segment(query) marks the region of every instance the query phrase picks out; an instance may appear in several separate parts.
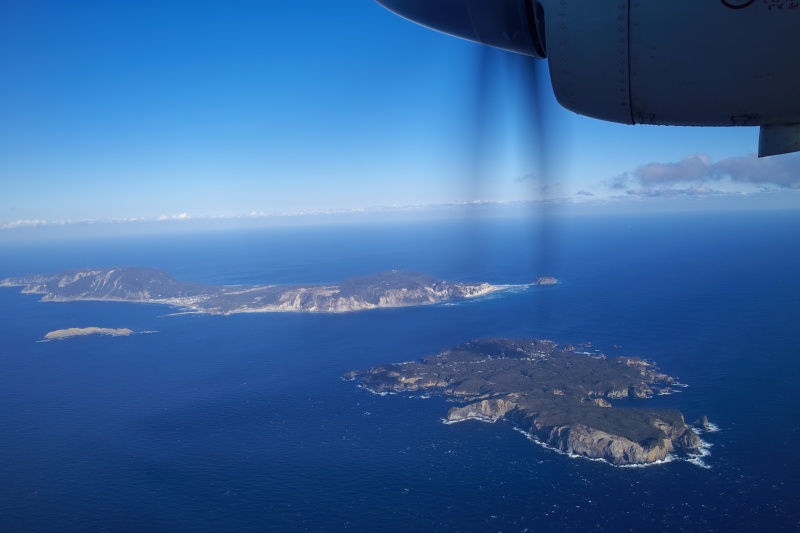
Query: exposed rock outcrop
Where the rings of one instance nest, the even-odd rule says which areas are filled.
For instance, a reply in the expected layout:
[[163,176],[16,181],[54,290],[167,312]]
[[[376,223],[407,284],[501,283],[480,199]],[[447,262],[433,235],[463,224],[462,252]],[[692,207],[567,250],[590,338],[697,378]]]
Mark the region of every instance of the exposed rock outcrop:
[[507,413],[516,408],[517,404],[513,402],[501,399],[494,399],[492,400],[485,400],[462,407],[450,409],[447,416],[447,421],[451,423],[471,419],[478,419],[486,421],[494,422],[505,417]]
[[710,431],[711,427],[710,423],[706,415],[704,415],[693,422],[692,426],[703,431]]
[[588,427],[582,424],[571,425],[549,428],[549,432],[537,432],[537,436],[548,445],[564,452],[596,459],[602,459],[616,465],[639,464],[651,463],[664,460],[674,448],[671,440],[666,437],[654,440],[645,444],[634,442],[624,437]]

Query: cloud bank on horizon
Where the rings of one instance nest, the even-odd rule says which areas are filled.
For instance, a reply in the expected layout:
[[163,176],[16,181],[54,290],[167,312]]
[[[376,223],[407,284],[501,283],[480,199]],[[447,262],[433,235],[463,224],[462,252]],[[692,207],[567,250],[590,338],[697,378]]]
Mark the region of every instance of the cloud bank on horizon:
[[[602,181],[590,190],[580,189],[572,195],[563,192],[560,184],[539,184],[536,174],[527,174],[513,179],[518,183],[527,182],[535,188],[536,199],[474,201],[426,204],[377,206],[345,209],[311,209],[284,211],[255,211],[222,215],[190,214],[186,212],[168,215],[113,218],[55,219],[51,220],[37,219],[0,220],[0,230],[60,226],[201,220],[220,220],[311,217],[319,216],[427,212],[440,211],[457,212],[476,207],[504,207],[545,202],[581,205],[606,205],[611,199],[619,208],[626,198],[674,198],[770,195],[780,194],[798,196],[795,192],[800,193],[800,155],[789,155],[759,159],[755,154],[725,158],[715,162],[707,154],[700,153],[687,156],[676,162],[651,162],[640,165],[633,170]],[[790,206],[797,205],[790,200]]]
[[[775,157],[759,158],[754,154],[726,158],[715,162],[705,153],[688,155],[678,162],[651,162],[602,182],[605,188],[634,196],[668,197],[719,194],[734,192],[753,192],[753,188],[757,190],[782,189],[800,189],[800,156],[794,154]],[[722,190],[713,187],[722,185],[750,187],[750,191],[740,191]]]

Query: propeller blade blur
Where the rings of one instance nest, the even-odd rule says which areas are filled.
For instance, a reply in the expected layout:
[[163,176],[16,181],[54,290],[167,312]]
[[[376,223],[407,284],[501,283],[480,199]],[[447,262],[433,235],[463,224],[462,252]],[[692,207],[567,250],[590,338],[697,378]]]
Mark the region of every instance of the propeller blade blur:
[[[491,198],[493,184],[515,180],[520,199],[532,199],[529,212],[528,267],[532,281],[541,276],[556,275],[557,217],[553,216],[556,210],[558,162],[562,125],[556,124],[550,107],[554,105],[545,63],[526,56],[485,47],[476,47],[472,85],[475,102],[470,113],[468,146],[463,160],[468,166],[467,180],[471,198],[479,199]],[[534,320],[538,323],[547,322],[548,299],[544,295],[536,309],[532,310]],[[484,238],[480,223],[476,219],[470,230],[472,240],[480,240]],[[513,168],[516,175],[507,173]]]

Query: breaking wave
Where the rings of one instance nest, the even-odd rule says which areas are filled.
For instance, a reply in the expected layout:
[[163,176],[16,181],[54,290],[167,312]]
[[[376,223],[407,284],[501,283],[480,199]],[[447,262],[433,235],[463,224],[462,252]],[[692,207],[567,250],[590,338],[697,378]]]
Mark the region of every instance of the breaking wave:
[[385,391],[379,392],[369,388],[369,387],[365,386],[362,384],[358,384],[357,387],[365,390],[375,395],[382,396],[395,395],[398,393],[390,391]]
[[440,305],[449,306],[457,306],[466,304],[477,301],[486,301],[501,298],[508,294],[515,294],[524,293],[536,285],[533,284],[510,284],[506,285],[494,285],[495,290],[481,295],[468,298],[468,299],[450,302],[444,302]]

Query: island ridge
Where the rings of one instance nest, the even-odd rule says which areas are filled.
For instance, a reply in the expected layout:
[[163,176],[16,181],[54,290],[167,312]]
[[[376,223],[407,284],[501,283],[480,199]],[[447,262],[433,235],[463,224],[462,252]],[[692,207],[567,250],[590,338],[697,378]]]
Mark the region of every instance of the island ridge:
[[221,314],[288,311],[327,313],[339,313],[381,308],[423,305],[468,299],[504,289],[484,282],[447,282],[425,274],[395,270],[345,280],[337,284],[300,286],[294,285],[218,286],[200,283],[179,281],[163,271],[154,269],[126,267],[67,271],[50,275],[35,275],[1,280],[0,286],[23,286],[23,293],[42,294],[42,301],[61,301],[94,300],[156,303],[180,307],[198,313]]

